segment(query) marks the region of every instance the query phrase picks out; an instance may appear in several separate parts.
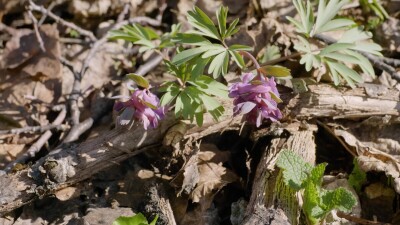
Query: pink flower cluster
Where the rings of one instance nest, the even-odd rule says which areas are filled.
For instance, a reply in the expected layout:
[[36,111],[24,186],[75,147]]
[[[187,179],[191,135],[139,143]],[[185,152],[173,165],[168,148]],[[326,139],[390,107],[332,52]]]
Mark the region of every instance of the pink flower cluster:
[[139,90],[141,89],[136,89],[131,95],[129,100],[125,102],[116,102],[113,109],[119,112],[122,111],[120,121],[129,121],[127,122],[121,122],[122,125],[125,125],[130,122],[133,118],[139,121],[143,122],[144,129],[147,129],[150,125],[150,127],[155,128],[158,126],[159,120],[163,119],[165,115],[166,109],[165,107],[160,107],[160,101],[158,97],[152,93],[147,89]]
[[282,118],[282,115],[280,111],[277,106],[277,102],[272,98],[271,93],[272,93],[279,98],[279,94],[273,77],[268,79],[263,76],[256,76],[252,73],[246,73],[241,76],[241,82],[233,83],[229,88],[229,97],[234,98],[234,107],[233,111],[234,115],[244,114],[243,119],[250,123],[255,124],[258,128],[261,124],[263,119],[269,119],[272,121],[276,121]]

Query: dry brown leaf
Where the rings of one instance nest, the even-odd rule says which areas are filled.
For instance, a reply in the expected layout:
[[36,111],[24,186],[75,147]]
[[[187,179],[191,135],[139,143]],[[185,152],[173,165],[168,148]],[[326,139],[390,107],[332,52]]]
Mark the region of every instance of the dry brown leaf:
[[250,29],[245,25],[240,26],[240,31],[231,38],[228,42],[227,40],[228,45],[233,44],[241,44],[251,46],[254,48],[254,53],[258,54],[268,43],[273,43],[278,46],[284,49],[284,54],[288,54],[287,50],[291,45],[290,39],[287,35],[287,30],[289,27],[284,26],[276,20],[271,18],[263,18],[256,28]]
[[55,196],[61,201],[66,201],[75,197],[79,196],[80,194],[80,188],[72,187],[67,187],[65,188],[64,188],[55,192]]
[[190,196],[193,202],[199,202],[201,199],[214,191],[219,190],[226,185],[236,180],[237,178],[235,174],[226,168],[222,166],[222,163],[218,164],[210,162],[210,163],[206,162],[199,165],[198,166],[200,177],[195,189],[193,191]]
[[334,133],[339,137],[343,138],[346,144],[354,148],[358,156],[357,160],[361,168],[365,171],[381,171],[386,173],[386,175],[394,178],[394,187],[397,193],[400,193],[400,134],[399,136],[400,130],[399,122],[395,120],[390,120],[390,117],[372,117],[364,121],[360,124],[346,130],[338,128],[334,129]]

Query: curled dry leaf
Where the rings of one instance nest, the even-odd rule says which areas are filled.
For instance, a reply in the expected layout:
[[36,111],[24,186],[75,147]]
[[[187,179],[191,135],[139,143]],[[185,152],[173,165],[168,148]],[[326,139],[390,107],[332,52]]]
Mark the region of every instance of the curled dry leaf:
[[234,182],[237,178],[235,174],[226,168],[222,166],[222,162],[218,164],[214,163],[205,162],[198,165],[200,177],[195,189],[193,191],[190,196],[193,202],[199,202],[203,197],[212,192],[216,190],[220,190],[223,187],[229,183]]
[[400,130],[399,121],[391,120],[389,116],[384,117],[372,117],[362,122],[361,124],[346,130],[338,128],[334,129],[334,134],[344,139],[345,143],[355,149],[355,151],[358,156],[359,167],[365,171],[381,171],[386,173],[386,175],[394,178],[394,187],[397,193],[400,193],[400,135],[399,137]]
[[206,201],[212,202],[213,192],[219,190],[229,183],[236,181],[237,177],[234,173],[221,164],[225,162],[229,159],[229,152],[220,151],[214,144],[201,144],[201,151],[198,151],[199,146],[195,146],[194,153],[171,183],[176,187],[180,187],[178,194],[179,195],[183,192],[190,195],[190,198],[195,202],[200,202],[201,199],[208,196],[210,199]]

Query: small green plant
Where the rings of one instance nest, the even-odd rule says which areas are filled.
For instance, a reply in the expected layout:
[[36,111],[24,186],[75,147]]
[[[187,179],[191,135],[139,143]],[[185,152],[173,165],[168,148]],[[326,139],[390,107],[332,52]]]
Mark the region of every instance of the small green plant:
[[362,191],[361,190],[362,185],[366,182],[367,179],[366,174],[359,166],[356,157],[353,161],[354,166],[352,171],[350,175],[349,176],[349,184],[358,192]]
[[363,11],[364,14],[367,14],[367,22],[366,29],[370,30],[375,28],[383,22],[389,17],[388,13],[386,11],[378,0],[360,0],[359,2]]
[[[229,97],[234,99],[234,114],[244,114],[243,118],[249,122],[260,126],[263,119],[269,119],[275,121],[283,117],[277,106],[281,100],[273,76],[282,77],[290,77],[290,70],[284,67],[271,65],[261,68],[256,60],[251,54],[252,48],[248,46],[237,44],[227,45],[226,40],[239,31],[238,25],[238,18],[227,24],[228,8],[222,6],[216,11],[217,25],[202,10],[197,7],[188,12],[187,19],[194,29],[181,33],[181,25],[172,25],[171,32],[160,35],[151,28],[143,27],[137,24],[124,26],[122,29],[111,31],[108,36],[113,39],[120,39],[128,41],[140,46],[140,52],[149,51],[155,51],[164,57],[163,61],[169,73],[174,76],[175,80],[167,82],[158,87],[158,91],[165,93],[160,99],[150,92],[151,87],[145,78],[130,73],[127,78],[134,80],[139,88],[132,88],[132,95],[127,102],[117,102],[114,108],[120,113],[120,124],[126,124],[132,118],[143,122],[145,129],[149,126],[155,128],[158,124],[158,120],[162,119],[168,109],[174,109],[176,118],[195,121],[198,126],[202,126],[204,113],[208,113],[217,121],[223,114],[225,110],[220,101]],[[241,69],[245,67],[244,57],[248,57],[257,68],[256,75],[252,73],[246,73],[242,75],[242,82],[235,83],[229,88],[223,83],[216,80],[219,76],[227,74],[230,61],[237,64]],[[176,52],[173,58],[169,59],[169,52]]]
[[149,223],[148,221],[144,215],[140,213],[137,214],[131,217],[126,217],[122,216],[117,218],[113,223],[112,225],[155,225],[158,219],[158,215],[156,215],[154,219]]
[[[314,68],[326,67],[335,85],[339,85],[343,79],[352,87],[355,87],[355,83],[362,83],[363,79],[353,68],[348,66],[347,63],[357,66],[366,74],[374,78],[375,74],[372,65],[367,58],[363,56],[360,52],[381,56],[380,52],[382,49],[379,45],[371,41],[372,33],[363,31],[362,27],[358,27],[354,21],[344,18],[336,18],[339,11],[343,6],[349,2],[348,0],[319,0],[317,12],[315,15],[310,0],[305,1],[301,0],[292,0],[300,17],[300,21],[294,19],[288,16],[288,20],[295,25],[297,32],[301,35],[298,35],[299,43],[295,45],[295,49],[303,54],[301,58],[300,63],[305,65],[306,70],[309,71]],[[310,42],[311,40],[320,38],[323,33],[340,30],[344,32],[340,39],[335,43],[331,43],[317,49],[313,48]]]
[[302,209],[308,220],[309,224],[317,224],[325,219],[326,216],[331,210],[336,209],[345,212],[350,212],[356,203],[356,200],[352,193],[341,187],[334,190],[327,190],[322,188],[322,179],[325,171],[326,163],[320,164],[314,167],[300,158],[299,156],[288,150],[283,150],[278,157],[276,165],[282,170],[284,182],[292,189],[296,191],[300,191],[302,194],[303,202]]

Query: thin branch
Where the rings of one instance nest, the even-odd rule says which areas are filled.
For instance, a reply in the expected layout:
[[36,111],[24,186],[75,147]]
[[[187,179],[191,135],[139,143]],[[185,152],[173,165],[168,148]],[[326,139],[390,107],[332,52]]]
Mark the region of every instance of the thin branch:
[[[38,26],[38,22],[37,20],[32,13],[32,12],[29,8],[28,13],[28,14],[32,22],[34,29],[37,41],[39,42],[39,45],[42,51],[42,52],[46,52],[46,51],[43,40],[40,34],[40,32]],[[32,0],[28,1],[31,2],[32,2]]]
[[[71,142],[77,140],[81,134],[85,132],[90,129],[94,121],[93,118],[89,118],[80,124],[79,121],[80,113],[78,105],[78,100],[80,93],[81,86],[81,81],[86,72],[89,67],[90,62],[96,54],[101,46],[108,41],[108,36],[106,33],[102,38],[96,41],[93,45],[84,61],[81,69],[74,81],[73,88],[70,96],[69,103],[70,107],[73,126],[71,130],[63,142]],[[118,17],[117,22],[109,29],[111,30],[118,29],[127,24],[132,23],[148,23],[148,24],[160,26],[161,22],[147,17],[138,17],[132,18],[128,20],[123,20],[129,10],[128,3],[124,8],[124,9]],[[155,67],[158,64],[151,66],[150,69]]]
[[[19,163],[21,164],[25,163],[30,159],[34,157],[40,150],[50,138],[52,136],[52,132],[49,130],[47,130],[27,151],[13,162],[8,164],[4,170],[6,171],[10,171],[15,165]],[[63,105],[59,105],[61,106],[54,107],[54,110],[60,111],[60,112],[57,117],[52,123],[52,125],[61,125],[64,120],[66,116],[66,107]]]
[[395,67],[400,67],[400,59],[397,59],[384,57],[383,59],[382,57],[382,61],[385,62],[385,63]]
[[380,222],[368,220],[361,218],[346,214],[342,212],[339,211],[336,213],[339,218],[343,218],[351,222],[352,222],[363,225],[392,225],[389,223]]
[[[375,67],[388,73],[393,78],[400,82],[400,73],[396,71],[397,70],[393,67],[389,65],[381,58],[369,53],[361,51],[356,51],[358,52],[368,59]],[[314,36],[314,37],[328,44],[332,44],[337,42],[336,40],[330,37],[324,35],[318,34]]]
[[58,23],[59,23],[76,31],[84,36],[87,36],[93,42],[97,40],[97,39],[93,33],[93,32],[90,31],[82,28],[73,23],[66,21],[60,17],[56,15],[49,10],[45,8],[42,6],[36,5],[33,1],[29,1],[29,8],[30,10],[40,12],[45,15],[53,19]]
[[0,130],[0,135],[10,134],[14,134],[29,133],[40,133],[44,132],[48,130],[55,130],[62,131],[66,130],[70,128],[70,126],[65,124],[48,124],[50,125],[38,126],[30,126],[22,128],[11,129],[7,130]]

